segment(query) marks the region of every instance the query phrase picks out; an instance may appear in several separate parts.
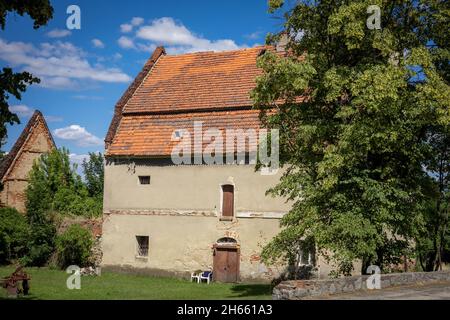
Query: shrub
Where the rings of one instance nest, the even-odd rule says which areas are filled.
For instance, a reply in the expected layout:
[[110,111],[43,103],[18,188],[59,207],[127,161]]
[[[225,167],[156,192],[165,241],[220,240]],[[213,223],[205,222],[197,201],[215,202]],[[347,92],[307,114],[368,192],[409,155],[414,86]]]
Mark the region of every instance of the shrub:
[[58,236],[56,240],[56,244],[58,256],[58,261],[61,267],[65,267],[72,265],[84,266],[88,263],[91,252],[93,241],[91,234],[88,230],[79,225],[75,224],[69,227],[64,233]]
[[20,214],[15,208],[0,208],[0,264],[10,263],[26,254],[27,250],[27,242],[29,234],[29,226],[24,215]]
[[48,261],[55,249],[55,242],[56,228],[52,220],[47,218],[45,223],[30,223],[30,240],[28,246],[28,252],[26,256],[22,260],[22,264],[29,266],[44,266]]

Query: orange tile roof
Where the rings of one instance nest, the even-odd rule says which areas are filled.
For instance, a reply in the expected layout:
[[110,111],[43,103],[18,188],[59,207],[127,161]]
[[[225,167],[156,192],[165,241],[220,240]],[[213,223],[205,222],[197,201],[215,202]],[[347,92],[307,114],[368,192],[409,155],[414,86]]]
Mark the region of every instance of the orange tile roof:
[[[255,48],[221,52],[204,52],[170,56],[166,55],[163,47],[158,47],[144,67],[116,105],[114,115],[106,139],[106,156],[170,156],[173,147],[180,142],[171,140],[174,130],[187,129],[192,136],[194,121],[202,121],[204,131],[210,128],[217,128],[223,132],[227,129],[257,129],[261,126],[258,110],[252,110],[252,102],[249,95],[255,84],[255,79],[262,71],[256,67],[257,57],[266,49],[272,48],[260,46]],[[253,151],[257,145],[247,146],[247,151]]]
[[[172,150],[180,141],[173,138],[173,131],[183,129],[189,131],[191,138],[192,153],[193,151],[193,139],[194,121],[202,121],[203,135],[207,129],[216,128],[221,131],[223,138],[223,145],[225,149],[226,137],[226,129],[256,129],[260,128],[259,111],[255,110],[232,110],[226,111],[187,113],[152,115],[131,115],[123,117],[113,141],[107,151],[106,156],[170,156]],[[246,151],[252,151],[256,150],[256,144],[246,144]],[[203,147],[204,147],[212,141],[203,141]]]
[[255,48],[232,51],[218,52],[204,52],[179,55],[162,55],[152,69],[150,73],[128,101],[122,113],[190,110],[195,109],[252,106],[253,104],[249,95],[250,91],[254,88],[256,76],[262,73],[256,66],[256,59],[264,48],[260,46]]

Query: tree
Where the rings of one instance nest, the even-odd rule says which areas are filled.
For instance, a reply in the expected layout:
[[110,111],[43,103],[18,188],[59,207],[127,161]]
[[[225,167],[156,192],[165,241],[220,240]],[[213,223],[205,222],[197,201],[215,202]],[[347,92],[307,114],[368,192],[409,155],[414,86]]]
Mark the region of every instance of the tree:
[[[263,70],[252,93],[255,107],[261,110],[261,118],[268,127],[280,129],[280,161],[286,168],[279,184],[268,192],[292,200],[292,210],[281,219],[282,231],[264,248],[262,256],[266,262],[292,259],[292,245],[300,239],[314,241],[319,253],[332,261],[338,274],[350,274],[355,260],[363,260],[363,273],[369,264],[376,264],[386,270],[390,265],[399,263],[403,256],[409,254],[410,244],[424,226],[423,206],[428,200],[425,187],[430,184],[430,176],[424,165],[433,157],[432,147],[428,138],[432,127],[448,128],[450,118],[449,57],[448,14],[448,2],[436,0],[428,1],[379,0],[374,1],[299,1],[292,7],[285,10],[285,24],[281,33],[268,36],[268,43],[273,44],[283,36],[288,38],[285,56],[268,51],[259,58],[258,64]],[[381,7],[381,30],[366,27],[367,9],[371,4]],[[284,11],[284,0],[270,0],[270,12]],[[305,98],[300,104],[299,96]]]
[[[66,148],[60,148],[43,155],[34,163],[29,175],[29,181],[26,191],[26,206],[27,216],[30,226],[30,236],[27,255],[23,259],[23,264],[40,266],[45,264],[54,252],[57,244],[61,253],[64,241],[56,237],[56,216],[61,215],[75,215],[89,217],[95,217],[102,214],[102,198],[98,193],[89,196],[89,183],[85,184],[77,173],[76,166],[70,163],[69,152]],[[103,175],[99,173],[98,162],[102,163],[102,155],[91,154],[91,160],[85,166],[96,174],[96,178],[103,180]],[[79,247],[65,250],[64,255],[78,252]],[[68,234],[69,238],[74,234]],[[93,189],[96,193],[97,189]]]
[[75,188],[76,184],[81,184],[81,179],[76,175],[75,170],[70,164],[68,151],[64,148],[60,150],[54,149],[49,153],[41,156],[33,165],[32,169],[29,174],[29,182],[26,191],[26,209],[28,221],[30,225],[31,234],[29,244],[28,253],[23,260],[23,264],[40,266],[44,265],[48,260],[54,251],[55,247],[56,228],[54,218],[52,214],[55,208],[54,200],[59,189],[64,188]]
[[426,164],[426,168],[430,178],[429,187],[426,189],[430,199],[425,203],[424,210],[424,227],[420,230],[416,239],[418,259],[422,269],[426,271],[431,271],[442,270],[443,255],[450,250],[450,227],[448,222],[450,206],[449,207],[450,189],[450,130],[438,126],[430,128],[428,139],[429,144],[432,148],[432,155]]
[[104,172],[104,159],[101,153],[96,154],[89,152],[89,160],[84,159],[82,165],[87,188],[90,196],[93,197],[103,197]]
[[48,0],[2,0],[0,3],[0,26],[3,30],[5,27],[5,22],[8,12],[15,12],[21,16],[28,14],[34,21],[34,26],[35,30],[41,26],[46,25],[48,21],[53,17],[53,8]]
[[[50,153],[42,155],[40,159],[34,164],[30,174],[30,180],[26,191],[27,199],[26,203],[27,213],[31,220],[39,221],[50,212],[68,215],[89,216],[87,217],[98,216],[102,213],[102,199],[101,194],[96,193],[90,197],[89,185],[89,180],[85,184],[77,173],[75,165],[71,165],[69,157],[69,152],[66,148],[52,150]],[[95,166],[86,164],[92,171],[92,175],[96,174],[100,174]],[[95,161],[98,161],[103,156],[94,154]],[[94,176],[103,181],[103,175]],[[93,176],[91,178],[92,183],[96,181]]]
[[[34,77],[28,72],[14,73],[11,68],[3,68],[0,74],[0,148],[7,136],[7,131],[6,124],[12,125],[20,123],[19,119],[16,114],[10,112],[9,107],[8,100],[10,96],[14,96],[17,100],[21,100],[22,93],[26,91],[27,86],[41,81],[38,78]],[[15,12],[20,15],[28,14],[34,21],[34,28],[36,29],[45,24],[53,17],[53,9],[48,0],[0,0],[0,25],[1,29],[5,29],[5,23],[8,12]]]
[[60,149],[55,149],[48,153],[41,156],[33,165],[30,175],[30,180],[26,192],[27,199],[26,202],[27,213],[31,222],[36,222],[40,223],[45,215],[50,211],[54,211],[54,201],[57,194],[61,189],[78,190],[82,188],[81,178],[76,173],[75,167],[70,164],[68,149],[62,148]]

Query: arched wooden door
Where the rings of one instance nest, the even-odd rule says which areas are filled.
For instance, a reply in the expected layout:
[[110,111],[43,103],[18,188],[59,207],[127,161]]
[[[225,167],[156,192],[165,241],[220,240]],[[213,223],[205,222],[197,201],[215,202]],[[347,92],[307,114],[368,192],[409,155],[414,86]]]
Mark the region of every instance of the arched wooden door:
[[229,283],[238,282],[239,280],[240,249],[238,243],[216,243],[213,247],[213,278],[215,281]]

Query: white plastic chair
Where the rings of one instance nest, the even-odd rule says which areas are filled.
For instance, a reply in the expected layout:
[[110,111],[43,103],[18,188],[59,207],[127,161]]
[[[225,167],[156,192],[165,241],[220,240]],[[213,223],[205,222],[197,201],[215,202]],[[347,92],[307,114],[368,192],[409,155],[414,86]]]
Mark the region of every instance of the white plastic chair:
[[212,280],[212,275],[214,274],[210,271],[206,271],[202,272],[199,276],[199,280],[198,280],[200,284],[203,280],[206,280],[207,284],[211,284],[210,283]]
[[199,283],[200,281],[200,274],[193,272],[191,274],[191,283],[194,279],[195,281],[195,282]]

